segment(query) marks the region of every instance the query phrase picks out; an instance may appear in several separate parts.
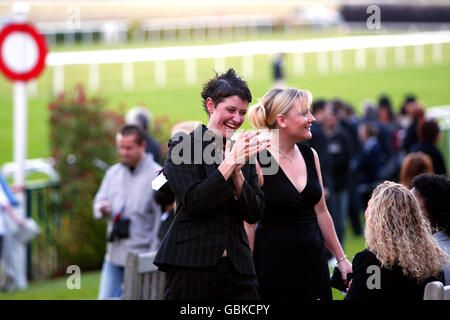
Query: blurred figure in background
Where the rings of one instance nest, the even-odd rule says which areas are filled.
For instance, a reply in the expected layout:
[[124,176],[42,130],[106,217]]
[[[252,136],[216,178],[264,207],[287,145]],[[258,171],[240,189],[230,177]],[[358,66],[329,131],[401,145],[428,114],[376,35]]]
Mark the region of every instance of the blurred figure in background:
[[420,105],[417,101],[408,103],[406,109],[411,121],[410,125],[406,128],[405,134],[402,145],[404,152],[411,152],[411,148],[415,143],[419,141],[419,138],[421,134],[422,126],[424,122],[425,118],[425,111],[424,107]]
[[104,218],[108,220],[108,231],[106,252],[101,274],[99,294],[99,300],[113,298],[120,298],[123,294],[124,269],[128,252],[143,253],[157,250],[159,243],[158,234],[160,222],[161,211],[154,198],[154,193],[152,187],[152,182],[161,166],[153,160],[153,157],[145,152],[145,143],[144,134],[138,126],[132,125],[124,125],[116,137],[117,150],[122,161],[112,166],[107,170],[93,202],[93,212],[96,219]]
[[392,130],[393,130],[398,126],[395,122],[395,117],[393,112],[392,107],[391,101],[389,97],[385,95],[383,95],[379,98],[378,107],[378,120],[383,124],[390,128]]
[[[428,174],[421,174],[413,179],[413,187],[412,192],[418,199],[424,210],[425,216],[428,220],[434,237],[438,242],[442,249],[450,256],[450,180],[443,176]],[[450,285],[450,261],[447,261],[447,264],[444,270],[444,277],[443,281],[446,285]]]
[[279,54],[276,54],[273,60],[272,68],[273,74],[274,84],[273,88],[282,88],[286,87],[285,78],[283,59],[284,57],[282,53],[277,53]]
[[344,246],[345,227],[345,221],[348,213],[349,193],[348,188],[350,168],[351,150],[349,142],[352,139],[341,125],[338,118],[336,109],[333,104],[330,103],[326,105],[326,114],[324,124],[325,133],[328,139],[327,151],[329,153],[332,165],[331,170],[331,174],[333,181],[333,187],[335,199],[335,203],[334,214],[332,213],[333,220],[338,238],[341,244]]
[[404,139],[406,131],[407,128],[411,125],[412,121],[412,112],[416,105],[417,105],[417,101],[415,96],[413,95],[407,95],[404,100],[404,101],[401,106],[400,111],[397,117],[397,121],[400,126],[402,130],[402,137],[401,135],[402,140]]
[[153,155],[154,162],[161,163],[161,147],[159,143],[155,139],[151,137],[149,133],[151,129],[150,124],[151,126],[152,120],[152,116],[150,112],[147,108],[141,106],[137,106],[129,110],[126,115],[126,123],[136,125],[142,130],[145,135],[146,147],[145,152]]
[[195,128],[201,124],[201,122],[195,121],[185,121],[178,123],[172,127],[171,132],[171,137],[178,133],[183,132],[189,135]]
[[373,102],[369,101],[363,103],[363,107],[364,113],[362,121],[370,123],[376,127],[378,142],[380,147],[382,163],[384,165],[386,164],[392,152],[391,145],[391,139],[388,128],[378,120],[377,108]]
[[[335,99],[334,104],[338,106],[338,116],[341,124],[351,138],[350,144],[351,148],[350,169],[348,183],[349,197],[348,210],[348,214],[354,234],[358,236],[362,236],[362,227],[360,221],[360,200],[356,188],[355,173],[357,162],[357,158],[361,151],[361,143],[358,136],[358,126],[361,121],[361,119],[355,115],[353,107],[350,105],[339,101]],[[345,221],[344,226],[345,228]]]
[[324,188],[324,194],[327,206],[330,212],[333,215],[335,205],[334,200],[334,196],[333,181],[331,173],[332,173],[332,162],[327,149],[328,147],[328,140],[323,127],[326,116],[326,101],[322,99],[317,99],[312,103],[311,110],[312,115],[315,117],[316,121],[312,123],[310,129],[312,136],[310,140],[306,140],[300,143],[308,145],[315,149],[319,157]]
[[1,266],[4,271],[4,279],[0,276],[0,289],[7,291],[11,291],[17,289],[24,290],[27,286],[26,272],[24,268],[24,264],[18,255],[20,243],[15,239],[14,234],[19,228],[25,224],[25,219],[15,213],[14,208],[19,206],[19,203],[3,175],[0,172],[0,260]]
[[362,150],[357,159],[355,174],[356,178],[357,191],[360,201],[360,208],[364,211],[372,193],[379,181],[379,174],[382,166],[381,151],[377,136],[377,127],[372,123],[368,122],[364,122],[359,125],[358,130],[359,136],[363,146]]
[[360,120],[354,116],[353,108],[349,105],[339,99],[334,98],[331,102],[339,121],[340,126],[350,139],[348,142],[351,154],[351,159],[354,159],[361,148],[360,143],[358,137],[358,131],[357,127]]
[[[175,197],[168,181],[159,190],[155,191],[155,200],[161,207],[162,214],[161,217],[161,222],[158,236],[161,241],[167,232],[174,218],[174,213],[176,208]],[[193,121],[184,121],[186,122],[181,122],[172,127],[171,132],[171,139],[178,133],[182,132],[188,135],[197,127],[201,124],[201,122]]]
[[410,189],[412,188],[412,181],[414,177],[420,174],[425,173],[431,174],[434,173],[433,165],[431,158],[427,155],[421,152],[414,152],[416,153],[411,153],[406,156],[403,161],[400,172],[400,183]]
[[394,181],[398,181],[399,174],[402,160],[403,160],[404,154],[400,152],[401,150],[400,125],[399,125],[392,109],[391,99],[386,95],[382,95],[379,100],[378,105],[378,120],[387,130],[387,137],[389,137],[388,141],[391,152],[387,156],[380,172],[380,178],[383,180]]
[[414,152],[420,151],[430,156],[433,163],[434,173],[439,174],[447,175],[447,172],[443,156],[439,149],[436,146],[441,138],[441,134],[440,129],[438,124],[435,120],[431,119],[424,122],[422,126],[418,127],[421,129],[420,134],[420,140],[413,145],[409,151]]

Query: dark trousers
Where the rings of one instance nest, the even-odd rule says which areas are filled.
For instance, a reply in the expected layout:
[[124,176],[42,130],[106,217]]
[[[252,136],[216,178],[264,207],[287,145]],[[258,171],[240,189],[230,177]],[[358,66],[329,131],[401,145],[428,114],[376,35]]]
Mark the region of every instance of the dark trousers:
[[255,276],[247,275],[243,275],[236,272],[228,258],[220,258],[219,262],[214,267],[196,268],[172,267],[167,269],[165,289],[165,299],[168,300],[260,300],[258,284]]

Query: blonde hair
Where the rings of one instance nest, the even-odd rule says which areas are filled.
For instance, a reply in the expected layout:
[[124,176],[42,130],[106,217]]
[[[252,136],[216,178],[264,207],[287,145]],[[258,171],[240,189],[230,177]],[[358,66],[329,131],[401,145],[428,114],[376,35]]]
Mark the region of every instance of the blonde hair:
[[188,134],[190,134],[195,128],[201,124],[201,122],[195,121],[183,121],[185,122],[180,122],[173,126],[171,130],[171,137],[174,137],[175,134],[182,132]]
[[395,265],[401,266],[404,275],[415,278],[419,283],[428,278],[436,275],[443,270],[447,260],[447,254],[440,247],[438,243],[432,236],[428,222],[424,216],[418,201],[414,196],[405,186],[393,182],[385,181],[374,190],[371,198],[372,202],[366,224],[365,235],[367,248],[374,253],[382,266],[389,268]]
[[415,152],[407,155],[404,159],[401,166],[400,173],[400,183],[407,187],[408,189],[412,189],[412,179],[416,176],[423,173],[427,173],[431,174],[434,173],[433,163],[431,157],[424,153],[420,152]]
[[308,109],[312,102],[312,96],[310,92],[306,90],[301,90],[294,88],[275,88],[266,93],[259,101],[257,104],[250,107],[248,114],[248,118],[252,126],[258,129],[275,129],[277,124],[277,115],[281,114],[286,115],[289,111],[296,101],[300,101],[300,105],[301,109]]

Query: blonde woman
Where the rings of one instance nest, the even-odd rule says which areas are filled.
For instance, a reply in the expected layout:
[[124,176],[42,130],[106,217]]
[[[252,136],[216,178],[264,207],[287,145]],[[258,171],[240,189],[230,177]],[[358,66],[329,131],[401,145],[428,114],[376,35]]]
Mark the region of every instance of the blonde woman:
[[[254,259],[262,299],[328,300],[332,299],[327,261],[325,253],[327,247],[337,260],[343,279],[347,279],[347,273],[352,272],[351,264],[346,258],[337,237],[332,220],[325,203],[319,161],[316,151],[309,147],[297,143],[311,138],[310,126],[315,119],[310,112],[312,97],[309,91],[292,88],[270,90],[249,112],[249,121],[256,129],[268,129],[271,135],[269,149],[258,154],[263,177],[260,181],[266,200],[266,209],[255,231],[254,250]],[[278,170],[273,170],[273,163],[277,164]]]
[[386,181],[378,186],[373,193],[365,213],[366,221],[365,235],[367,249],[357,254],[353,260],[354,272],[346,300],[386,300],[391,299],[422,300],[425,283],[434,280],[444,268],[446,261],[447,255],[432,236],[428,222],[425,220],[418,201],[410,191],[403,185]]

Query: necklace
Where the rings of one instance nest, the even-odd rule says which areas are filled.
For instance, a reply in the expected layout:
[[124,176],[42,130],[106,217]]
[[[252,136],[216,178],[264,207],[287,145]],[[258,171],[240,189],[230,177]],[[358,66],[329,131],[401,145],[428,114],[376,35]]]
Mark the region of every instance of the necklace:
[[295,146],[294,149],[294,156],[292,158],[288,156],[282,152],[277,148],[273,145],[270,146],[273,148],[280,154],[284,157],[292,162],[294,161],[295,153]]

